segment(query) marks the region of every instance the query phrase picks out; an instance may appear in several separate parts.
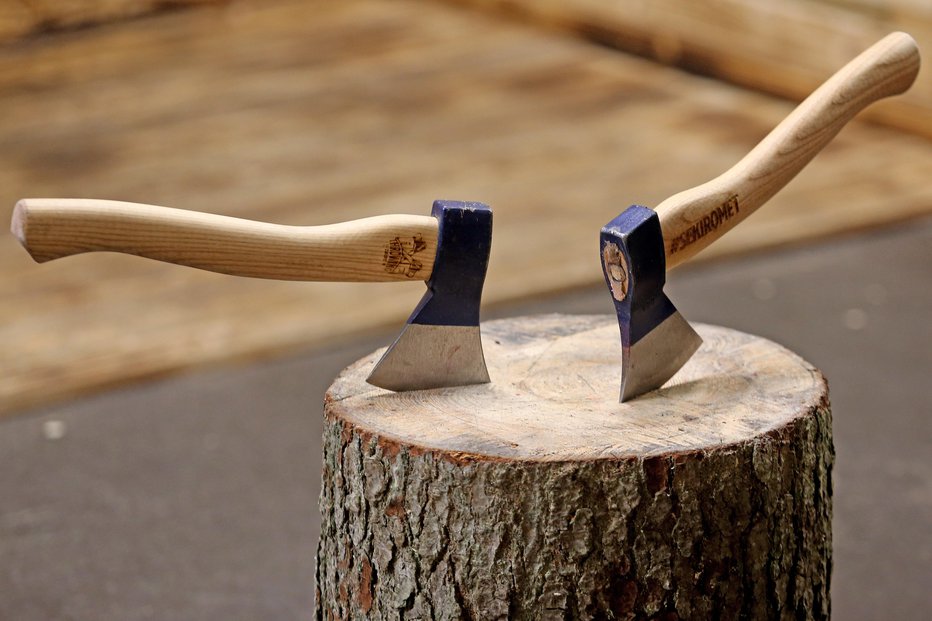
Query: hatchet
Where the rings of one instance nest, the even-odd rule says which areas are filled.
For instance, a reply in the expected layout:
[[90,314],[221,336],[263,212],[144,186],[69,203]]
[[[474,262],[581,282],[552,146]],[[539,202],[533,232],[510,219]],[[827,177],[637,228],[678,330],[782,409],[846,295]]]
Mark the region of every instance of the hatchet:
[[91,251],[115,251],[232,275],[288,280],[347,281],[363,282],[425,280],[428,288],[403,330],[372,371],[367,381],[377,386],[396,391],[437,388],[490,382],[480,340],[479,305],[491,247],[492,214],[489,206],[474,202],[435,201],[430,216],[386,215],[322,226],[288,226],[157,206],[115,201],[80,199],[22,199],[14,208],[11,230],[37,263]]
[[607,224],[601,231],[600,246],[603,271],[618,317],[622,347],[622,368],[620,398],[623,402],[660,387],[681,368],[701,344],[701,340],[663,292],[666,271],[686,261],[754,212],[795,176],[860,110],[876,100],[904,92],[913,83],[921,63],[915,41],[906,33],[893,33],[876,43],[836,73],[805,100],[741,161],[719,177],[666,199],[653,210],[635,204]]

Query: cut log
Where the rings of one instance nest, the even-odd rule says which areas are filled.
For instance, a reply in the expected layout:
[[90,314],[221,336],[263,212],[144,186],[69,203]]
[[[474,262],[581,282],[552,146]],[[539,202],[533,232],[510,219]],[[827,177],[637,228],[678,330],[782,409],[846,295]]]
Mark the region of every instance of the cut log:
[[827,619],[831,565],[831,471],[834,458],[827,385],[819,371],[793,353],[765,339],[714,326],[696,326],[705,342],[695,356],[664,388],[627,403],[618,403],[619,344],[614,317],[547,315],[484,323],[483,338],[492,384],[396,394],[367,385],[365,379],[381,351],[359,361],[341,373],[326,395],[321,513],[322,528],[317,561],[317,619]]

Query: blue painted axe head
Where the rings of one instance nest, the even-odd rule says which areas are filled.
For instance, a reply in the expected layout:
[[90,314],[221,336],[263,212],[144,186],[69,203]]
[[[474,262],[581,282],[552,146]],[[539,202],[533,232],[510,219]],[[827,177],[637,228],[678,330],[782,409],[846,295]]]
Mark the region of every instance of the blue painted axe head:
[[431,214],[438,219],[438,241],[433,270],[426,283],[428,289],[395,342],[388,348],[367,379],[373,385],[396,391],[414,390],[487,383],[489,379],[481,344],[479,324],[479,307],[491,248],[492,214],[488,205],[472,202],[435,201]]
[[622,347],[622,365],[620,401],[625,401],[660,387],[681,368],[701,344],[701,339],[683,318],[663,292],[666,270],[663,238],[657,214],[651,209],[636,205],[629,208],[602,228],[600,239],[601,257],[605,279],[610,291],[619,322]]

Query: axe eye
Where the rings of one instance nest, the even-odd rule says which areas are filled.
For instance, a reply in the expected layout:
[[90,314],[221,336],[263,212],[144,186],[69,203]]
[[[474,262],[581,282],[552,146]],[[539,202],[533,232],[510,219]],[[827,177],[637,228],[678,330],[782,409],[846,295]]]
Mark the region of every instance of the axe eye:
[[608,276],[609,283],[612,294],[615,300],[620,302],[624,300],[627,295],[628,289],[628,269],[626,260],[624,254],[618,246],[611,242],[607,242],[603,249],[603,260],[605,267],[605,272]]

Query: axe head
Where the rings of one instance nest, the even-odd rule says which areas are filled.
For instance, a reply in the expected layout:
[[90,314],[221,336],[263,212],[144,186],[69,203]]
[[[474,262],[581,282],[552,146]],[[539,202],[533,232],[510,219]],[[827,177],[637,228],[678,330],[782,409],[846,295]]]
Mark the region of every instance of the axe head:
[[482,351],[479,323],[479,308],[491,247],[492,213],[487,205],[473,202],[435,201],[432,212],[439,224],[436,256],[431,276],[426,282],[428,290],[408,320],[404,329],[373,369],[367,380],[371,384],[394,391],[404,391],[486,383],[490,381]]
[[636,205],[629,208],[602,228],[600,241],[601,257],[605,279],[611,293],[619,323],[623,353],[620,398],[623,402],[660,387],[679,370],[698,348],[702,341],[662,291],[665,280],[665,261],[664,242],[657,214],[651,209]]

